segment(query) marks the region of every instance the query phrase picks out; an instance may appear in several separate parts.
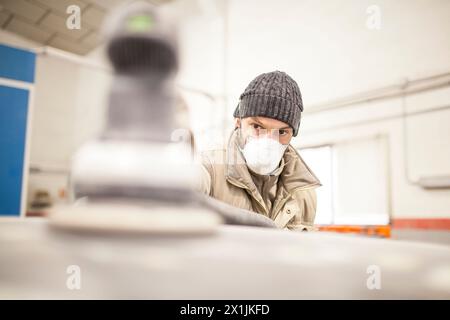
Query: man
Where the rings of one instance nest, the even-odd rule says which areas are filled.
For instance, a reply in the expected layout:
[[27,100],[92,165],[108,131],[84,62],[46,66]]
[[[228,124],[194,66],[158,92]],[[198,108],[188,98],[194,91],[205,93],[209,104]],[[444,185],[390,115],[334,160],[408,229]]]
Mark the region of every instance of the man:
[[300,91],[296,82],[284,72],[276,71],[259,75],[248,86],[240,97],[239,103],[234,113],[235,121],[235,128],[225,149],[204,152],[202,156],[204,176],[202,183],[203,192],[228,204],[264,215],[272,219],[279,228],[306,231],[313,230],[316,207],[316,195],[315,190],[321,183],[305,163],[297,152],[289,143],[298,133],[303,105]]

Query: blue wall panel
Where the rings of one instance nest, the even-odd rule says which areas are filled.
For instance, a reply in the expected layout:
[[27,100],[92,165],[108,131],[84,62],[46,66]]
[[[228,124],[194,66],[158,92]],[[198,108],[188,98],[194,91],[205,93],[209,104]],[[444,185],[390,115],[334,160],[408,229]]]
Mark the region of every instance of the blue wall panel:
[[21,195],[26,133],[29,93],[27,90],[8,87],[4,86],[0,86],[0,216],[8,215],[19,216],[20,212]]
[[3,45],[0,44],[0,77],[16,80],[32,83],[34,82],[35,69],[35,65],[36,55],[32,52]]

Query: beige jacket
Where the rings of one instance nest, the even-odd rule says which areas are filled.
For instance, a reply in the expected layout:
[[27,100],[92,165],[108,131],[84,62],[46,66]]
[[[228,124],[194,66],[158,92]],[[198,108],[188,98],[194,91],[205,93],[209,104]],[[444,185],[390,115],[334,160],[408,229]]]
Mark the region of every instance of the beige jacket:
[[[231,135],[226,149],[211,150],[202,153],[203,172],[202,187],[202,192],[231,205],[265,215],[273,220],[278,227],[292,230],[311,231],[313,227],[317,204],[315,188],[321,185],[319,181],[294,148],[290,144],[281,161],[281,168],[279,176],[265,181],[273,185],[265,185],[261,194],[254,182],[254,178],[247,168],[244,158],[238,148],[236,130]],[[270,194],[273,199],[270,203],[266,202]]]

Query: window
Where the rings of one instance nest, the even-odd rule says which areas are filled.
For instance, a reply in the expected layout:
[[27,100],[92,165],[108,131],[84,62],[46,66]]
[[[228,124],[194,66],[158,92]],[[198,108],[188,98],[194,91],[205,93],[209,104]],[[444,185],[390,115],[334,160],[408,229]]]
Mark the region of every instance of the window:
[[374,138],[340,143],[330,146],[301,149],[300,153],[305,161],[320,180],[323,186],[317,189],[318,205],[315,224],[365,225],[383,225],[389,223],[389,197],[387,143],[386,139],[378,137]]

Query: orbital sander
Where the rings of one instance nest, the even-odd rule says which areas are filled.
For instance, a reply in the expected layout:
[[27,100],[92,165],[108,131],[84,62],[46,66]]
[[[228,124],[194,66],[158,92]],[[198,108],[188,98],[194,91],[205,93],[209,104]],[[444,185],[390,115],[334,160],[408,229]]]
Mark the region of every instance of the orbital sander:
[[173,141],[176,95],[175,78],[178,67],[176,27],[153,6],[147,3],[134,3],[117,9],[105,22],[104,27],[107,54],[114,71],[113,80],[110,91],[105,126],[99,137],[82,145],[73,157],[70,180],[75,203],[70,206],[54,208],[49,216],[51,225],[65,228],[89,230],[169,233],[174,232],[211,232],[221,221],[220,217],[211,210],[204,207],[196,201],[195,189],[200,177],[199,168],[193,163],[189,144],[182,141]]
[[114,69],[113,82],[110,90],[105,127],[98,137],[82,145],[73,157],[70,182],[75,202],[71,206],[57,207],[51,211],[49,222],[52,226],[77,230],[150,233],[212,233],[220,223],[246,224],[274,227],[270,219],[248,211],[235,208],[206,196],[201,195],[196,191],[201,177],[201,169],[192,158],[191,147],[187,139],[179,139],[179,133],[175,127],[176,97],[175,77],[178,69],[178,60],[176,26],[155,7],[147,3],[134,3],[118,9],[105,21],[104,28],[108,58]]

